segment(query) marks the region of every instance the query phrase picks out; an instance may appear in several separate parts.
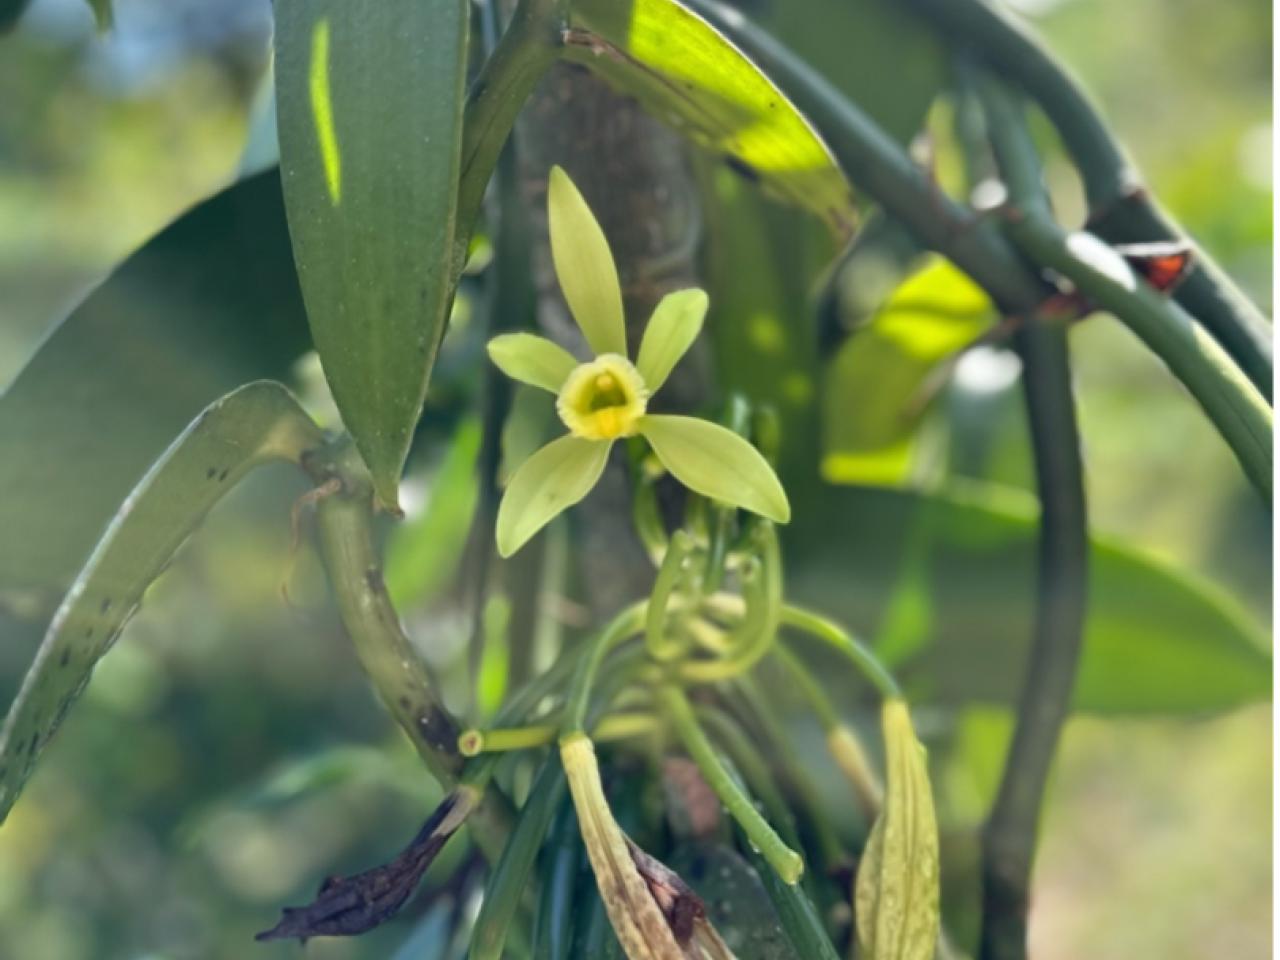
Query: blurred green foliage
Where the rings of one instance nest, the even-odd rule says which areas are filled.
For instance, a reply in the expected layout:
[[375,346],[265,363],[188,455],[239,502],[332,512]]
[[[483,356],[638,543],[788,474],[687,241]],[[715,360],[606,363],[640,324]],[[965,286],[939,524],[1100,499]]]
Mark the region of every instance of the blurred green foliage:
[[[288,516],[299,482],[273,469],[236,491],[197,535],[100,668],[0,836],[0,957],[40,960],[297,956],[294,946],[249,943],[282,903],[306,899],[320,875],[363,867],[399,847],[435,795],[355,667],[306,540],[294,554]],[[92,13],[77,1],[37,0],[16,33],[0,37],[0,384],[7,384],[46,327],[85,287],[179,212],[229,180],[243,144],[247,112],[267,57],[267,3],[119,0],[114,35],[95,41]],[[1270,708],[1199,722],[1077,720],[1069,727],[1045,826],[1031,948],[1038,958],[1263,957],[1270,940]],[[1024,1],[1054,49],[1082,75],[1160,196],[1193,234],[1269,309],[1271,301],[1271,7],[1262,0],[1222,4],[1210,0]],[[1096,317],[1073,333],[1093,521],[1099,529],[1199,571],[1270,616],[1271,526],[1221,442],[1166,372],[1116,323]],[[947,460],[956,473],[1024,488],[1030,484],[1021,414],[1010,382],[985,354],[963,367],[944,404],[953,429]],[[972,823],[992,787],[1007,722],[986,707],[963,723],[943,789],[952,823]],[[52,609],[56,594],[0,595],[0,703],[11,701],[39,638],[31,613]],[[411,631],[446,679],[459,677],[463,610],[447,584],[432,605],[409,609]],[[317,940],[306,952],[315,958],[389,957],[416,917],[409,916],[361,941]],[[1061,210],[1080,210],[1077,187],[1060,159],[1048,168]],[[441,458],[429,452],[411,479],[427,489]],[[370,753],[325,753],[356,744],[387,748]]]

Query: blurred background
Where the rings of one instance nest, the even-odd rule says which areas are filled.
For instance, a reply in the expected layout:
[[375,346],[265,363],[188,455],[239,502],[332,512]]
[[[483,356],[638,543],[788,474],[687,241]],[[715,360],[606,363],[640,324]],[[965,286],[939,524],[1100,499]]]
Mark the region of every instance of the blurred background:
[[[16,960],[120,960],[298,956],[297,946],[250,943],[285,903],[301,902],[323,875],[364,867],[408,839],[434,794],[357,672],[307,546],[291,552],[289,506],[303,489],[292,477],[266,472],[233,494],[153,591],[65,724],[0,835],[0,957]],[[268,0],[118,0],[111,35],[95,38],[93,16],[83,0],[35,0],[14,33],[0,37],[0,389],[12,378],[48,326],[114,264],[186,207],[229,182],[240,158],[268,57],[271,14]],[[1272,933],[1272,723],[1269,705],[1190,721],[1071,721],[1047,804],[1031,934],[1036,960],[1270,956]],[[1272,302],[1272,8],[1266,0],[1020,0],[1015,4],[1084,80],[1166,206],[1270,314]],[[1094,319],[1073,332],[1094,525],[1209,578],[1271,622],[1271,528],[1226,449],[1177,385],[1118,324]],[[37,637],[0,623],[0,703],[9,703],[33,654]],[[390,958],[409,927],[396,924],[360,941],[315,941],[308,957]],[[994,422],[994,479],[1026,485],[1025,442],[1015,419]],[[448,632],[447,603],[416,617],[416,634]]]

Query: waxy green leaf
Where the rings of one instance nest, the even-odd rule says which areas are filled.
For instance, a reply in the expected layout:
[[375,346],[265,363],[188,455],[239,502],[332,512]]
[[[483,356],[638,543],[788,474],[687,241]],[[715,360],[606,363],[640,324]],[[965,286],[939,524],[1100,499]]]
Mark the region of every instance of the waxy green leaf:
[[857,219],[852,189],[820,137],[771,80],[705,20],[675,0],[579,0],[573,7],[565,55],[595,72],[638,101],[653,114],[704,147],[730,159],[734,168],[782,199],[814,212],[839,236],[849,236]]
[[894,139],[905,146],[920,129],[929,107],[947,79],[946,54],[941,39],[924,21],[907,10],[896,0],[792,0],[772,5],[762,22],[776,38],[823,75]]
[[454,263],[454,233],[468,18],[464,0],[386,0],[372,5],[338,0],[277,0],[275,7],[276,78],[281,168],[291,236],[312,333],[332,392],[343,419],[371,473],[378,497],[390,510],[398,510],[398,483],[448,316]]
[[872,318],[847,339],[825,371],[823,389],[825,437],[822,475],[831,482],[896,484],[910,473],[913,436],[935,387],[929,380],[940,365],[948,362],[996,322],[997,314],[985,292],[947,260],[934,257],[899,285]]
[[0,551],[0,588],[66,589],[83,566],[121,502],[184,427],[207,405],[243,383],[262,378],[283,379],[311,344],[290,247],[278,174],[272,170],[239,182],[184,214],[129,258],[51,331],[0,398]]
[[96,663],[108,651],[152,582],[164,571],[183,542],[213,506],[253,468],[271,460],[295,461],[322,441],[319,430],[282,385],[265,381],[247,385],[213,404],[190,425],[127,498],[55,616],[0,730],[0,822],[7,815],[41,752],[88,681]]
[[[950,492],[926,494],[869,487],[819,487],[797,502],[794,522],[779,530],[787,566],[788,596],[844,623],[875,643],[914,703],[1015,705],[1023,681],[1034,616],[1038,509],[1031,498],[1007,489],[967,485]],[[1229,598],[1197,578],[1095,536],[1090,554],[1089,607],[1073,705],[1079,712],[1117,715],[1200,713],[1271,699],[1272,668],[1264,631]]]

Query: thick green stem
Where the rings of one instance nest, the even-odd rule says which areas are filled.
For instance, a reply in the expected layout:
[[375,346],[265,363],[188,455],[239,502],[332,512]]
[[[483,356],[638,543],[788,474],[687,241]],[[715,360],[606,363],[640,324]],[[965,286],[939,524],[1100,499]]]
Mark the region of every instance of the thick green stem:
[[[1024,365],[1023,385],[1042,511],[1039,548],[1038,599],[1034,636],[1014,732],[998,794],[983,832],[983,919],[979,960],[1025,960],[1031,877],[1038,823],[1050,766],[1069,707],[1080,654],[1087,599],[1088,532],[1083,473],[1065,326],[1030,322],[1017,331],[1014,342]],[[1041,185],[1038,159],[1023,121],[998,85],[984,84],[982,91],[994,153],[1013,200],[1026,215],[1051,222]]]
[[[1151,197],[1136,170],[1077,82],[1028,29],[988,0],[906,0],[914,8],[947,35],[968,45],[987,63],[1023,88],[1055,126],[1081,174],[1091,212],[1089,230],[1110,242],[1187,240],[1185,234]],[[1196,267],[1175,293],[1176,302],[1199,321],[1241,367],[1262,395],[1271,400],[1273,359],[1272,330],[1265,317],[1212,260],[1198,252]]]
[[452,783],[463,762],[457,750],[458,723],[442,702],[427,671],[405,635],[383,583],[380,560],[374,548],[371,528],[374,508],[372,487],[352,445],[336,454],[333,470],[341,484],[339,491],[318,501],[316,512],[321,551],[341,617],[363,667],[390,713],[410,738],[432,775],[444,785]]
[[[432,775],[446,788],[455,782],[464,761],[457,749],[458,723],[441,701],[431,678],[405,634],[384,585],[372,535],[374,504],[372,480],[350,439],[308,460],[306,466],[320,484],[337,482],[337,491],[319,500],[316,511],[321,553],[342,619],[363,668],[390,713],[411,740]],[[500,793],[490,787],[471,819],[478,841],[489,857],[497,855],[510,824],[510,805]]]
[[[1121,320],[1157,354],[1190,392],[1234,452],[1244,472],[1267,503],[1272,499],[1272,415],[1269,405],[1229,357],[1197,323],[1147,285],[1140,282],[1106,248],[1081,247],[1088,235],[1066,233],[1051,216],[1048,205],[1013,180],[1036,163],[1034,149],[1025,133],[1022,120],[1004,94],[987,84],[983,89],[989,131],[1013,198],[1007,233],[1029,258],[1064,275],[1085,295]],[[1118,270],[1108,268],[1112,258]]]
[[468,91],[461,149],[460,177],[455,240],[458,268],[465,262],[468,243],[488,181],[511,131],[517,115],[542,75],[558,58],[562,44],[562,35],[568,24],[569,3],[565,0],[520,0],[508,26]]
[[711,22],[759,65],[806,115],[827,143],[846,175],[895,217],[903,222],[924,245],[946,256],[983,286],[1005,313],[1029,314],[1051,291],[1027,266],[993,223],[973,220],[972,214],[947,197],[903,149],[824,78],[767,33],[754,26],[738,12],[714,0],[689,0],[688,5]]

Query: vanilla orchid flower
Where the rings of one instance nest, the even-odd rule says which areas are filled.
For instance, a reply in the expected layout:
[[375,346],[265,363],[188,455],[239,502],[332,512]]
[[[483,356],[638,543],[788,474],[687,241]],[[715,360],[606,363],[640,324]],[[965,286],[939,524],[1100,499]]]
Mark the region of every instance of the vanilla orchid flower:
[[595,358],[582,364],[560,346],[542,337],[522,333],[497,336],[487,346],[491,359],[509,377],[557,394],[557,411],[570,434],[544,446],[525,461],[512,477],[499,509],[496,530],[499,554],[509,557],[559,513],[583,499],[600,479],[613,441],[642,434],[666,469],[688,489],[784,524],[791,516],[786,494],[769,464],[751,444],[723,426],[693,417],[646,413],[646,405],[699,334],[709,303],[704,290],[688,289],[666,294],[647,323],[635,364],[628,358],[621,292],[613,259],[602,230],[581,195],[561,168],[553,167],[548,184],[548,215],[553,262],[565,299]]

